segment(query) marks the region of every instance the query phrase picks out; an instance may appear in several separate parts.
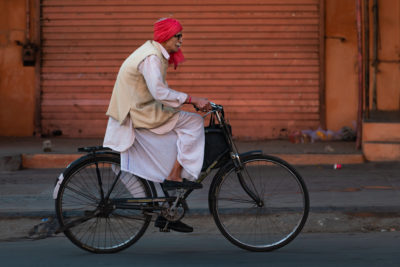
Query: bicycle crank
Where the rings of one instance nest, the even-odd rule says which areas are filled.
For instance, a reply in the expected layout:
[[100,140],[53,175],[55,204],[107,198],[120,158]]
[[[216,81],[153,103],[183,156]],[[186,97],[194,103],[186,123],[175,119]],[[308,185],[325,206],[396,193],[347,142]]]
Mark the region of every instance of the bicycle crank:
[[163,205],[163,209],[161,211],[161,215],[165,218],[170,222],[173,222],[178,221],[184,217],[186,209],[185,210],[186,203],[183,197],[186,191],[186,190],[182,189],[178,189],[178,194],[175,200],[172,204],[172,205],[166,201]]

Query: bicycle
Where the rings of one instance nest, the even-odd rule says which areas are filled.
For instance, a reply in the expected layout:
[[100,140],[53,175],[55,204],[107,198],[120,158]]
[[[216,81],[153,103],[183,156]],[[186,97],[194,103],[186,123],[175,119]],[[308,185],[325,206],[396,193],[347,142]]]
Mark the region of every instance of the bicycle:
[[[239,154],[232,138],[231,128],[225,117],[223,106],[212,104],[212,110],[205,115],[210,115],[210,125],[205,128],[206,142],[203,169],[197,182],[201,183],[213,170],[217,170],[210,185],[208,197],[209,210],[219,230],[230,242],[239,247],[251,251],[270,251],[283,247],[293,240],[301,231],[307,219],[309,210],[309,196],[305,183],[296,169],[282,159],[264,154],[260,151],[251,151]],[[162,215],[170,222],[182,219],[189,208],[185,200],[193,190],[177,189],[174,197],[161,186],[164,196],[159,196],[154,183],[129,173],[121,171],[119,154],[101,146],[80,148],[78,150],[86,154],[69,165],[57,180],[54,193],[56,214],[60,227],[57,232],[63,232],[67,238],[80,248],[95,253],[114,253],[127,248],[139,240],[151,222],[153,215]]]

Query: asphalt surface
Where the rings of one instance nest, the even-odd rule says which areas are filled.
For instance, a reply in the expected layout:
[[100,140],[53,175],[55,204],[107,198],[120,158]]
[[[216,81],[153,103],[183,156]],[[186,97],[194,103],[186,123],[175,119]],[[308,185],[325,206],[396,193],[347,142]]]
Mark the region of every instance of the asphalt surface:
[[0,255],[2,266],[12,267],[37,266],[140,266],[275,266],[308,266],[312,267],[331,266],[349,266],[353,267],[378,266],[399,266],[400,258],[398,251],[398,246],[400,239],[400,233],[346,233],[342,234],[334,233],[301,234],[290,244],[276,251],[265,253],[256,253],[243,250],[236,247],[231,244],[219,234],[203,234],[193,233],[189,234],[171,233],[156,233],[147,233],[136,243],[127,249],[116,254],[93,254],[82,250],[78,248],[65,238],[59,237],[34,241],[0,242]]
[[[369,163],[350,165],[345,165],[340,169],[335,169],[331,166],[326,165],[316,166],[296,166],[306,183],[310,194],[310,214],[303,232],[320,232],[324,233],[345,232],[395,232],[400,231],[400,165],[397,161],[388,163]],[[29,238],[29,232],[34,226],[44,222],[54,216],[54,202],[52,195],[55,180],[63,169],[29,169],[16,171],[0,171],[0,218],[2,225],[0,232],[0,240],[17,240],[21,238]],[[203,189],[194,191],[188,200],[190,210],[183,221],[193,225],[198,233],[208,233],[217,231],[208,210],[208,186],[211,181],[210,177],[205,180]]]

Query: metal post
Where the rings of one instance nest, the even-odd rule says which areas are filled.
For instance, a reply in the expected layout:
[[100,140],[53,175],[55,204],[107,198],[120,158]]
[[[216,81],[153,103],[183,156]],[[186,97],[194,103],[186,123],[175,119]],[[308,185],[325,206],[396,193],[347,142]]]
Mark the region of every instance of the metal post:
[[373,11],[373,54],[372,67],[374,68],[372,80],[373,85],[372,92],[372,110],[375,111],[377,110],[377,83],[378,61],[378,32],[379,28],[378,24],[379,20],[378,9],[378,1],[374,0],[372,9]]
[[325,80],[325,26],[325,0],[320,0],[319,5],[320,3],[320,21],[319,25],[320,45],[319,49],[320,49],[319,61],[320,65],[319,80],[319,91],[320,95],[319,99],[320,105],[320,124],[323,129],[326,129],[327,125],[326,124],[326,103]]
[[41,67],[41,25],[40,21],[41,13],[41,0],[35,0],[35,42],[37,47],[35,69],[35,103],[34,126],[34,136],[41,136],[41,93],[40,79]]
[[30,43],[30,0],[26,0],[26,37],[25,44],[28,43]]
[[364,58],[364,81],[365,89],[365,118],[369,119],[370,99],[370,93],[369,95],[370,87],[370,74],[369,53],[370,48],[369,44],[370,40],[369,25],[369,0],[364,0],[364,53],[365,51]]
[[361,5],[361,0],[356,0],[356,12],[357,22],[358,56],[358,106],[357,125],[357,129],[356,148],[359,149],[361,148],[362,138],[362,125],[363,103],[363,66],[362,43],[362,27],[361,12],[362,14]]

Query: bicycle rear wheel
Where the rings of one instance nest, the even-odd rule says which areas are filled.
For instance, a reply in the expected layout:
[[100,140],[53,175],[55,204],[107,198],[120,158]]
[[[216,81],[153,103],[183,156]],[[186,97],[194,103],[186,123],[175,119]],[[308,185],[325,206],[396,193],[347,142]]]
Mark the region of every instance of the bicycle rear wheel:
[[[151,192],[147,182],[138,177],[126,172],[120,172],[120,159],[118,155],[112,154],[101,154],[94,156],[86,156],[67,168],[56,199],[56,212],[61,228],[65,227],[64,233],[74,244],[85,250],[96,253],[114,253],[126,248],[133,244],[143,235],[151,220],[151,216],[144,214],[141,210],[125,209],[116,209],[115,200],[126,198],[138,198],[151,197]],[[118,175],[118,179],[113,188],[108,201],[104,201]],[[103,197],[99,184],[99,179],[102,183]]]
[[224,236],[235,245],[251,251],[270,251],[281,247],[287,244],[295,238],[304,226],[309,212],[309,198],[307,189],[301,177],[293,167],[279,158],[266,155],[251,155],[241,157],[243,167],[240,172],[236,172],[235,168],[232,164],[218,177],[213,186],[210,197],[211,210],[216,224]]

